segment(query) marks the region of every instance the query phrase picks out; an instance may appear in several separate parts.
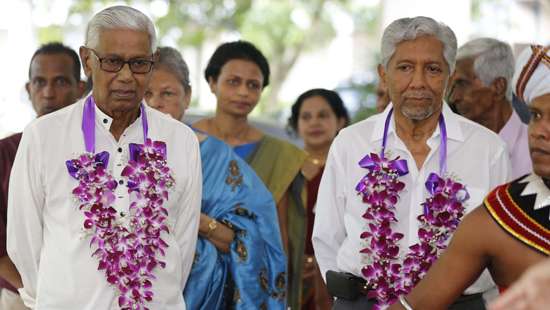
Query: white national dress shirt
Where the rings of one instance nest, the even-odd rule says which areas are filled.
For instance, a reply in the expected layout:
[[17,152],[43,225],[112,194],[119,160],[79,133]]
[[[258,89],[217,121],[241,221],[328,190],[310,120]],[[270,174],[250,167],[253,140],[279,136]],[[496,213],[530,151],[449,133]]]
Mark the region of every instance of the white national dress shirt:
[[[368,171],[357,164],[366,155],[372,153],[380,153],[385,121],[392,106],[391,103],[385,111],[342,130],[335,139],[330,149],[318,195],[314,228],[312,239],[316,258],[324,277],[328,270],[348,272],[361,277],[361,269],[367,263],[365,254],[360,254],[360,250],[367,247],[365,240],[360,238],[361,233],[367,230],[366,221],[362,216],[367,206],[356,192],[355,186]],[[504,142],[493,132],[452,112],[445,102],[442,111],[446,124],[448,139],[447,171],[458,178],[467,187],[470,197],[465,206],[468,213],[481,204],[485,195],[494,187],[507,181],[510,173],[510,165]],[[417,169],[414,159],[402,140],[396,135],[394,119],[392,115],[387,142],[386,157],[392,159],[396,156],[407,160],[409,173],[399,178],[406,184],[396,207],[396,217],[398,221],[392,229],[405,235],[399,244],[402,259],[409,247],[419,241],[417,234],[419,223],[416,217],[422,213],[421,203],[429,196],[424,183],[431,172],[439,173],[439,161],[440,131],[438,126],[427,141],[430,151],[421,169]],[[494,286],[488,272],[484,271],[480,279],[466,291],[468,294],[486,291]]]
[[[19,291],[26,305],[36,310],[88,310],[119,309],[116,288],[108,284],[103,271],[98,271],[98,259],[91,256],[90,238],[83,233],[84,216],[71,192],[78,182],[68,174],[65,162],[86,152],[81,128],[84,99],[72,105],[33,121],[24,131],[11,174],[8,211],[7,243],[8,253],[21,275],[24,287]],[[202,188],[201,166],[198,141],[195,134],[186,126],[157,111],[146,106],[149,131],[149,139],[166,142],[168,165],[175,179],[175,185],[169,193],[169,199],[164,205],[170,213],[167,222],[170,232],[161,234],[162,239],[168,244],[165,256],[160,259],[166,262],[166,268],[157,267],[153,272],[157,279],[153,281],[153,301],[146,305],[152,310],[181,310],[186,308],[182,293],[191,268],[197,240]],[[117,142],[109,131],[113,120],[96,107],[95,127],[96,139],[96,152],[107,151],[110,155],[108,169],[116,180],[122,180],[121,173],[128,160],[129,143],[143,144],[143,130],[140,116],[127,128]],[[115,191],[116,199],[113,208],[128,215],[129,197],[126,185],[119,185]]]
[[499,133],[499,135],[506,144],[507,145],[508,153],[511,163],[512,169],[511,178],[515,179],[532,172],[532,164],[528,144],[528,126],[522,122],[517,113],[512,108],[512,113],[509,119]]

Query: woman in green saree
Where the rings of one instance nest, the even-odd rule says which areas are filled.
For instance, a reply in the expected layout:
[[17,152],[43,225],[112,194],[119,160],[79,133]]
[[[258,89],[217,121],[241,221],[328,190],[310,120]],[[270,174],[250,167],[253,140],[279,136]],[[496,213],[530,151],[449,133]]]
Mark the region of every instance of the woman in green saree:
[[[332,303],[315,258],[311,240],[312,236],[315,213],[315,207],[319,186],[324,169],[325,162],[332,142],[339,131],[350,123],[348,113],[341,98],[335,91],[319,88],[307,90],[301,94],[291,108],[291,115],[288,121],[288,127],[303,140],[305,150],[309,156],[301,171],[305,178],[305,185],[307,189],[307,200],[304,216],[295,216],[290,219],[290,226],[305,226],[305,236],[290,236],[289,243],[302,254],[304,263],[303,272],[302,310],[328,310],[332,308]],[[298,256],[298,252],[292,254]]]
[[[252,44],[243,40],[221,44],[210,59],[205,72],[205,78],[217,100],[215,117],[200,120],[192,126],[197,129],[217,138],[234,147],[235,152],[247,161],[266,185],[276,202],[280,228],[284,246],[287,253],[294,251],[289,247],[288,236],[305,236],[304,225],[289,225],[289,218],[293,217],[295,212],[304,213],[305,199],[304,180],[300,170],[307,157],[303,151],[293,145],[266,134],[251,125],[248,121],[248,116],[257,104],[263,90],[269,83],[269,67],[266,57]],[[288,306],[292,309],[299,309],[300,301],[302,261],[297,262],[302,256],[289,255]]]

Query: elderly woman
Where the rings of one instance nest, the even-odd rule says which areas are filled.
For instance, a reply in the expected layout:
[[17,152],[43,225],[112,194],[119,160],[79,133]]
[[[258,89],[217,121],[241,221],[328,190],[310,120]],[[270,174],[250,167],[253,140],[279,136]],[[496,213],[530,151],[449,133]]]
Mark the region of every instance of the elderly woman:
[[[224,143],[212,137],[197,133],[200,143],[203,179],[203,191],[198,240],[194,263],[184,293],[185,299],[188,309],[284,309],[286,260],[279,235],[275,205],[269,192],[251,168]],[[152,78],[144,97],[149,105],[180,120],[189,104],[191,93],[188,68],[180,53],[170,47],[161,47],[159,51],[159,60],[155,65]]]
[[[456,297],[487,267],[498,287],[504,290],[518,280],[529,267],[536,266],[517,287],[511,288],[511,295],[496,303],[491,309],[504,309],[525,310],[548,309],[548,299],[541,296],[540,289],[546,290],[545,295],[548,295],[547,277],[535,272],[548,272],[547,262],[550,251],[550,221],[548,208],[550,204],[550,125],[550,59],[547,48],[532,46],[523,52],[517,60],[514,81],[516,95],[528,104],[532,116],[528,128],[529,149],[533,165],[532,172],[513,181],[496,187],[485,199],[484,203],[468,215],[458,228],[447,250],[434,265],[425,277],[410,294],[400,299],[400,305],[393,305],[390,310],[407,309],[446,309]],[[537,279],[541,287],[532,286],[530,279]]]
[[[288,235],[303,235],[302,226],[296,225],[289,225],[289,210],[304,210],[303,178],[299,171],[308,155],[293,145],[270,136],[251,125],[248,121],[248,116],[259,102],[262,92],[269,83],[269,65],[264,55],[251,43],[244,41],[235,41],[220,45],[213,54],[205,70],[205,78],[217,100],[216,115],[212,118],[205,119],[193,124],[197,129],[222,140],[233,147],[236,153],[248,162],[262,180],[271,193],[277,205],[279,223],[283,240],[287,253],[294,250],[289,248],[288,241]],[[288,294],[289,306],[294,309],[298,308],[300,303],[301,279],[301,271],[289,268],[289,287]],[[293,266],[303,262],[290,261],[288,265]],[[290,260],[299,258],[291,255]]]

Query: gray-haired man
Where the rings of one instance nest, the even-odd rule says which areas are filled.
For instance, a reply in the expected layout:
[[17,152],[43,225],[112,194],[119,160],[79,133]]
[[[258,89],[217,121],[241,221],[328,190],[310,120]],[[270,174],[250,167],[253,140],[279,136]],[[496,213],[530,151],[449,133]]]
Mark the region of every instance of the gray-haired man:
[[[456,51],[456,37],[450,28],[427,17],[397,19],[385,29],[382,39],[382,64],[379,68],[379,73],[388,90],[391,102],[384,112],[342,130],[332,144],[319,192],[313,238],[316,257],[330,291],[336,296],[335,309],[371,309],[376,304],[381,307],[396,302],[401,295],[410,290],[441,252],[462,216],[480,204],[491,188],[509,179],[510,165],[504,143],[492,132],[453,113],[443,99],[450,75],[454,70]],[[465,292],[467,296],[457,301],[458,309],[484,309],[482,294],[495,287],[486,271],[483,276]]]
[[200,156],[196,136],[188,127],[155,110],[148,108],[142,101],[155,58],[156,36],[153,24],[143,13],[127,6],[115,6],[97,13],[88,24],[85,46],[81,47],[80,54],[86,75],[94,81],[91,95],[82,101],[37,120],[25,129],[13,167],[8,200],[8,254],[21,274],[23,286],[19,291],[27,307],[38,310],[109,309],[186,309],[182,293],[191,267],[197,238],[202,184]]
[[449,103],[455,106],[459,114],[495,132],[507,143],[508,151],[512,166],[512,178],[516,178],[531,172],[531,161],[528,150],[527,126],[522,121],[512,106],[512,85],[511,81],[514,74],[514,59],[511,47],[507,43],[491,38],[479,38],[466,43],[458,49],[456,69],[452,77]]

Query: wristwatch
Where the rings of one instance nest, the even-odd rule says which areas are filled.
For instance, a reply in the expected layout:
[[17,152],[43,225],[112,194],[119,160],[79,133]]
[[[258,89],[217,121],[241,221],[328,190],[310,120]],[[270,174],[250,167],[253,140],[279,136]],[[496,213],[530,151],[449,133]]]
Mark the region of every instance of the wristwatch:
[[217,229],[218,225],[218,221],[217,223],[216,219],[212,219],[208,224],[208,227],[209,229],[206,235],[207,238],[209,238],[214,230]]

